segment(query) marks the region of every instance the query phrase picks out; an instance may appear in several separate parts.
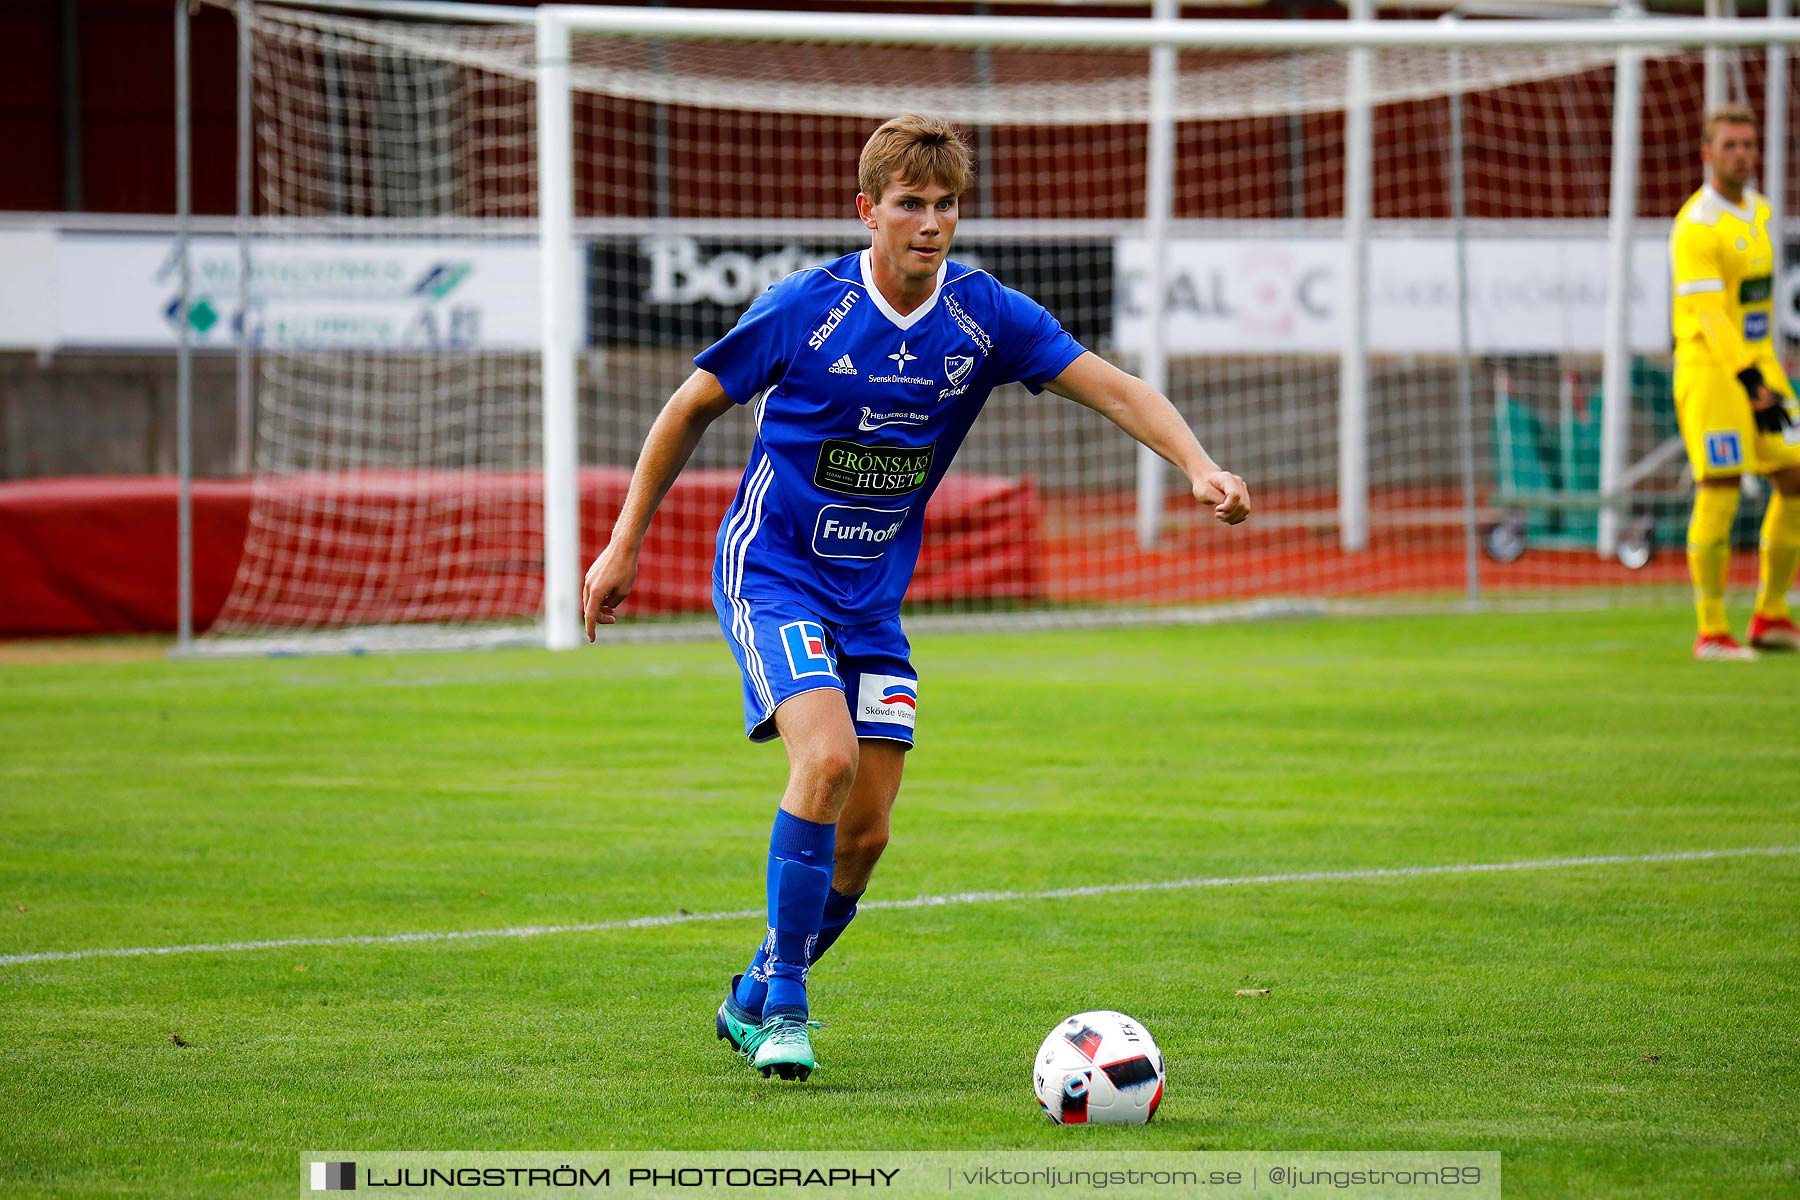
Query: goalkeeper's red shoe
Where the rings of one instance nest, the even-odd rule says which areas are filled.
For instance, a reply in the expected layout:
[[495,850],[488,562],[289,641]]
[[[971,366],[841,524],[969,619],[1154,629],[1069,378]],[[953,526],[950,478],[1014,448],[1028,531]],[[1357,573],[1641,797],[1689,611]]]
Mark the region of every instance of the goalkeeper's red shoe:
[[1748,661],[1756,659],[1756,652],[1740,644],[1729,634],[1703,634],[1698,637],[1694,646],[1694,658],[1701,660]]
[[1757,614],[1752,617],[1748,632],[1748,640],[1751,646],[1759,650],[1792,652],[1800,650],[1800,628],[1788,617],[1767,617]]

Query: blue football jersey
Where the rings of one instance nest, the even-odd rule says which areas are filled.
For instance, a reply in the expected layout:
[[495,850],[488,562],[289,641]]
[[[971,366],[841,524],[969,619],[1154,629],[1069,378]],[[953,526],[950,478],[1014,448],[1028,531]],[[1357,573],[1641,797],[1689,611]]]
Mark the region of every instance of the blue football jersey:
[[728,334],[695,358],[739,404],[756,400],[757,437],[742,482],[719,530],[714,580],[726,597],[801,599],[830,620],[856,624],[896,613],[917,564],[926,505],[993,388],[1018,380],[1036,393],[1085,351],[1042,306],[977,269],[946,261],[933,298],[906,316],[899,315],[872,284],[868,250],[792,274],[764,291]]

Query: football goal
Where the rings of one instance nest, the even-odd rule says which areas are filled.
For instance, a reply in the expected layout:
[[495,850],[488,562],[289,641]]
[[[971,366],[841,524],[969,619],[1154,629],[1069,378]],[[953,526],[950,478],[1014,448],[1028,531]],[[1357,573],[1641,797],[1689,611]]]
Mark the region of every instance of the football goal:
[[[1222,463],[1250,480],[1257,514],[1242,528],[1217,528],[1169,469],[1087,409],[1013,385],[995,393],[929,510],[910,610],[992,625],[1186,619],[1344,602],[1440,606],[1523,597],[1610,604],[1679,587],[1686,480],[1669,396],[1667,229],[1676,210],[1703,182],[1697,144],[1703,111],[1724,99],[1751,104],[1762,120],[1762,183],[1779,221],[1795,204],[1795,20],[1655,19],[1601,9],[1568,19],[1441,18],[1247,21],[1155,11],[1094,18],[490,6],[379,0],[236,0],[244,110],[237,270],[191,281],[188,292],[238,321],[255,419],[254,502],[234,585],[196,652],[577,643],[581,570],[605,542],[650,421],[705,348],[774,280],[868,243],[853,207],[858,149],[879,122],[908,110],[945,115],[969,131],[978,166],[950,256],[1036,298],[1082,343],[1163,389]],[[619,636],[710,628],[713,542],[756,435],[751,411],[719,420],[659,511]],[[1800,334],[1800,293],[1791,274],[1776,289],[1779,335]]]

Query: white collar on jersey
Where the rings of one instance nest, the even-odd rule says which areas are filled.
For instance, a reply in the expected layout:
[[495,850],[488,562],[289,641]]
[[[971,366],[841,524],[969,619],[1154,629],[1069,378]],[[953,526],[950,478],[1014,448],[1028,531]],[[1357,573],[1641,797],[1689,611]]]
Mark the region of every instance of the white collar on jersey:
[[871,249],[864,249],[859,256],[859,267],[864,287],[878,309],[892,324],[902,331],[910,329],[928,314],[935,306],[941,293],[948,265],[947,261],[941,264],[934,283],[934,289],[930,298],[909,314],[902,316],[888,302],[875,284],[872,276]]
[[1703,187],[1708,196],[1720,206],[1747,224],[1755,225],[1755,202],[1750,192],[1746,187],[1745,198],[1748,203],[1741,207],[1731,202],[1715,189],[1709,180]]

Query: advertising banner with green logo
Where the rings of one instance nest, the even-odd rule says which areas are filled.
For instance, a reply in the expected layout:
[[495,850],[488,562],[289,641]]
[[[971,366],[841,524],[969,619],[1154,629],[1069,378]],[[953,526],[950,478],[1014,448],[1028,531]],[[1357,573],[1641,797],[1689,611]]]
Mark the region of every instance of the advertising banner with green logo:
[[[247,328],[253,345],[272,349],[419,352],[536,352],[540,337],[537,247],[532,240],[320,237],[253,240],[249,287],[241,288],[238,240],[227,234],[194,237],[190,248],[191,286],[185,318],[193,345],[201,350],[235,348],[240,328]],[[33,342],[57,349],[173,350],[180,320],[180,271],[175,238],[167,233],[115,233],[63,230],[57,232],[25,272],[0,274],[0,293],[28,294],[53,314]]]

